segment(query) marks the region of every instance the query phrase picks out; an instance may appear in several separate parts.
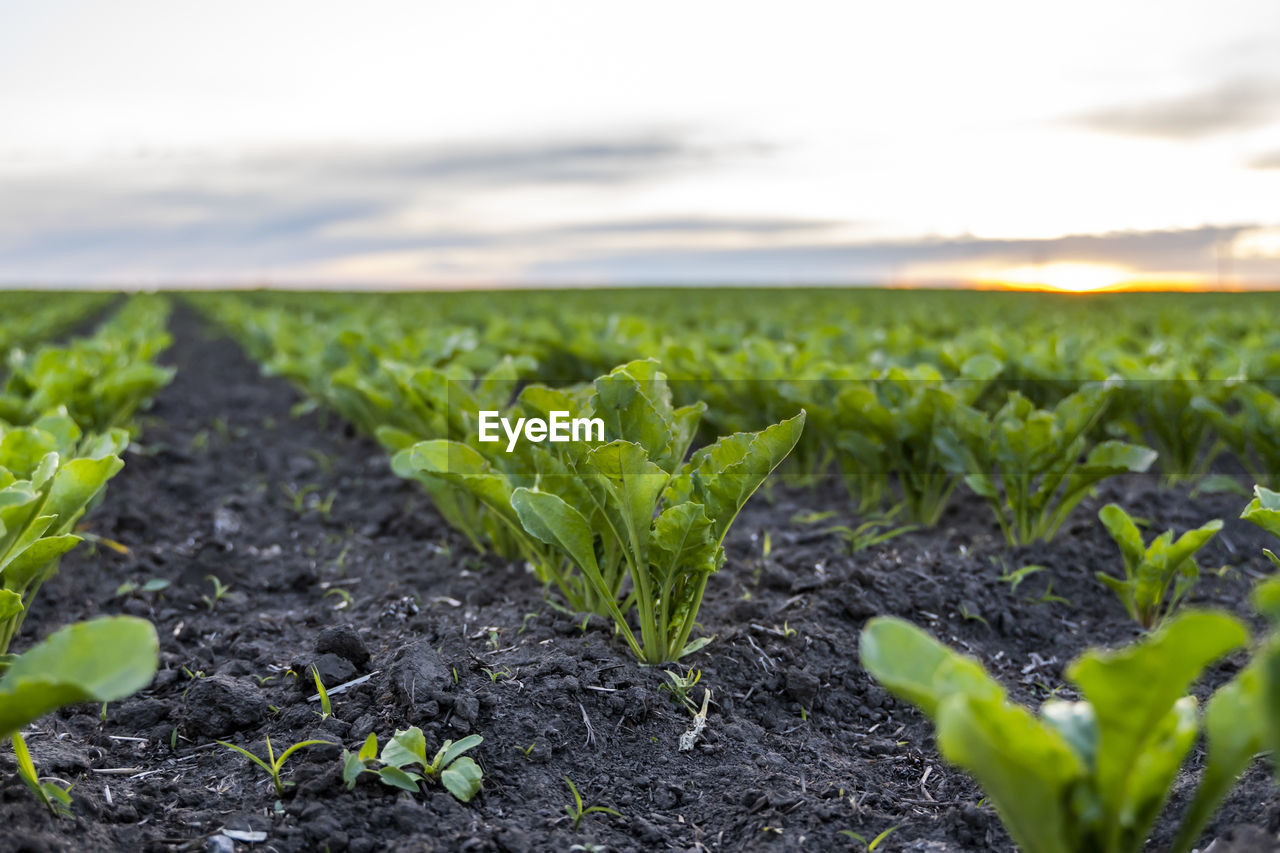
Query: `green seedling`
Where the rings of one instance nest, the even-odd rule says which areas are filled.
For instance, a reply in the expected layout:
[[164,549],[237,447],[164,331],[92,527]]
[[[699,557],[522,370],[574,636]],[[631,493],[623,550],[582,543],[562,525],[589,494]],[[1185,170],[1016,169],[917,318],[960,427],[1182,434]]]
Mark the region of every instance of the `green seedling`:
[[127,597],[136,593],[144,595],[158,595],[171,586],[171,581],[166,579],[154,578],[140,584],[131,580],[123,582],[115,592],[114,597]]
[[222,600],[230,590],[230,585],[224,585],[217,576],[211,574],[206,576],[206,580],[209,580],[213,584],[214,592],[212,596],[206,595],[202,595],[202,601],[204,601],[209,612],[213,612],[218,602]]
[[901,827],[893,826],[881,832],[869,841],[861,834],[848,830],[841,830],[838,834],[848,837],[858,842],[868,853],[872,853],[894,832]]
[[1193,556],[1224,526],[1222,520],[1213,520],[1197,529],[1188,531],[1175,541],[1173,531],[1165,531],[1148,545],[1144,545],[1140,531],[1132,518],[1117,504],[1108,504],[1100,510],[1099,517],[1121,550],[1125,574],[1121,579],[1099,572],[1096,577],[1116,594],[1130,616],[1142,627],[1149,630],[1161,624],[1177,607],[1198,580],[1201,570]]
[[293,786],[292,782],[282,781],[281,772],[287,760],[296,752],[302,749],[315,746],[331,746],[338,745],[328,741],[318,740],[309,740],[297,743],[287,749],[277,758],[274,754],[269,735],[266,739],[267,758],[265,760],[241,747],[221,740],[215,741],[220,745],[241,754],[263,769],[271,778],[277,797],[283,798],[286,787]]
[[349,609],[352,603],[353,598],[349,591],[341,587],[334,587],[325,592],[323,597],[338,596],[340,600],[332,609],[339,610]]
[[893,526],[893,520],[903,505],[898,505],[883,515],[869,519],[855,527],[840,525],[829,527],[824,532],[837,534],[844,539],[851,554],[857,553],[918,529],[921,525],[915,524]]
[[492,683],[496,683],[500,678],[505,679],[511,679],[513,675],[510,669],[506,666],[502,666],[497,668],[482,667],[483,671],[490,677]]
[[316,484],[309,484],[298,489],[292,483],[281,483],[281,490],[289,501],[290,509],[298,516],[304,515],[308,510],[306,498],[321,487]]
[[327,719],[333,716],[333,712],[331,703],[327,689],[323,683],[317,668],[313,665],[311,668],[315,684],[321,707],[320,715],[322,719]]
[[1046,566],[1034,564],[1030,564],[1022,567],[1012,572],[1006,570],[999,578],[1001,581],[1009,584],[1011,593],[1015,592],[1024,580],[1032,575],[1046,570]]
[[420,793],[423,780],[438,783],[461,802],[469,802],[481,788],[484,773],[472,758],[463,754],[483,743],[483,737],[472,734],[458,741],[446,740],[431,760],[427,759],[425,735],[415,726],[405,730],[398,730],[378,755],[378,737],[372,732],[358,752],[343,751],[343,778],[349,790],[353,790],[360,776],[367,772],[377,775],[383,784],[412,793]]
[[15,732],[11,737],[19,778],[37,799],[55,816],[69,819],[73,817],[71,810],[72,797],[70,792],[73,786],[56,779],[39,777],[23,737]]
[[672,694],[680,704],[692,713],[697,714],[698,706],[691,694],[692,688],[701,680],[702,672],[698,669],[691,669],[685,674],[669,670],[664,671],[667,680],[660,687]]
[[577,788],[567,775],[562,778],[570,790],[574,800],[573,804],[565,805],[564,809],[573,822],[573,830],[577,831],[586,816],[595,813],[609,814],[618,817],[622,817],[621,813],[611,808],[600,806],[594,806],[584,807],[584,801]]

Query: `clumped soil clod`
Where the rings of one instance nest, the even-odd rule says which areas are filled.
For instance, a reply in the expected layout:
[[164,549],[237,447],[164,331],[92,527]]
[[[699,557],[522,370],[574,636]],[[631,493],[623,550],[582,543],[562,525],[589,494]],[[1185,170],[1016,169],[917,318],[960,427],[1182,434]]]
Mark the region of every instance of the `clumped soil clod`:
[[[161,634],[161,670],[150,689],[105,709],[79,706],[42,720],[27,740],[41,774],[74,781],[75,820],[59,820],[39,809],[13,773],[12,756],[0,757],[0,814],[8,850],[47,850],[567,850],[576,844],[625,850],[863,849],[847,832],[869,839],[894,826],[880,851],[1013,850],[994,813],[971,782],[939,760],[923,716],[886,695],[857,665],[857,632],[872,614],[900,614],[979,658],[1023,701],[1038,703],[1062,683],[1062,668],[1084,646],[1124,642],[1136,633],[1116,599],[1092,578],[1096,570],[1118,571],[1120,556],[1093,514],[1112,499],[1163,530],[1227,518],[1227,527],[1203,554],[1202,565],[1238,567],[1220,576],[1208,571],[1191,601],[1247,613],[1248,571],[1263,570],[1264,535],[1235,519],[1245,501],[1237,495],[1189,495],[1144,475],[1110,482],[1078,511],[1053,543],[1008,550],[985,505],[959,499],[934,530],[912,532],[853,555],[826,526],[853,520],[839,482],[799,489],[779,478],[754,498],[728,538],[729,562],[710,582],[700,623],[716,640],[689,661],[713,693],[706,728],[691,752],[677,749],[693,718],[662,688],[662,671],[638,665],[604,622],[560,611],[522,568],[477,555],[440,521],[416,486],[393,476],[381,449],[324,412],[296,415],[297,393],[284,381],[262,378],[235,345],[181,310],[174,317],[176,379],[155,402],[141,442],[88,522],[90,532],[126,545],[128,554],[86,544],[66,558],[15,648],[61,625],[99,613],[128,613],[152,618]],[[291,787],[279,807],[266,773],[212,740],[226,740],[261,754],[313,737],[356,749],[371,731],[382,739],[411,724],[423,728],[431,751],[446,739],[480,733],[485,743],[471,753],[486,772],[482,793],[465,806],[438,787],[412,800],[368,777],[349,793],[343,784],[337,745],[295,753],[283,772]],[[1280,825],[1280,801],[1263,766],[1254,765],[1209,829],[1220,851],[1266,850]],[[314,664],[327,686],[368,678],[332,698],[335,717],[322,720],[309,671]],[[621,813],[590,813],[573,829],[567,775],[586,801]],[[170,580],[164,590],[117,595],[122,583]],[[1029,563],[1046,566],[1015,587],[999,576]],[[1192,795],[1194,776],[1188,774],[1173,796],[1177,809]],[[1227,680],[1240,662],[1235,658],[1212,671],[1213,685]],[[837,517],[806,525],[796,514],[832,509]],[[1165,822],[1151,849],[1169,842],[1174,824]],[[267,833],[256,845],[236,840],[248,831]]]

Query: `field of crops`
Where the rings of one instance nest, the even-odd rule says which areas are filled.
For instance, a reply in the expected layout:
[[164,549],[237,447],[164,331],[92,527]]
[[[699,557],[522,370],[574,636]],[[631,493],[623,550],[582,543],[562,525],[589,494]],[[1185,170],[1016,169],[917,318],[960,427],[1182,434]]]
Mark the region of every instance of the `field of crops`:
[[657,290],[365,294],[212,293],[129,296],[4,294],[0,302],[0,703],[2,848],[20,850],[837,850],[1107,853],[1280,850],[1280,810],[1270,753],[1280,741],[1280,560],[1280,327],[1280,294],[1038,294],[855,290]]

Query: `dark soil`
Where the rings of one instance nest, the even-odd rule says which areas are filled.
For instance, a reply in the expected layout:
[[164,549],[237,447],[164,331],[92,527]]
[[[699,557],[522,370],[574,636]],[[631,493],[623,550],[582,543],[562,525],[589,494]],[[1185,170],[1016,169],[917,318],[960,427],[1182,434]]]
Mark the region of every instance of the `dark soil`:
[[[974,783],[940,761],[922,715],[879,689],[857,665],[857,632],[873,614],[900,614],[982,659],[1022,701],[1037,703],[1062,684],[1063,666],[1086,645],[1121,643],[1136,635],[1118,603],[1092,577],[1118,566],[1118,554],[1093,514],[1113,499],[1161,529],[1229,519],[1201,564],[1232,568],[1201,583],[1194,601],[1244,612],[1252,579],[1266,569],[1263,536],[1235,519],[1245,501],[1236,494],[1191,497],[1145,476],[1105,485],[1051,544],[1008,550],[983,504],[961,497],[939,525],[854,554],[826,526],[852,521],[838,482],[807,489],[778,484],[754,498],[730,535],[728,564],[710,583],[701,623],[717,639],[691,661],[714,696],[707,729],[691,753],[676,748],[692,717],[662,688],[662,672],[636,665],[605,624],[558,610],[523,568],[473,554],[438,518],[416,486],[393,477],[381,449],[324,413],[295,414],[300,397],[282,381],[262,378],[234,345],[180,312],[174,322],[176,379],[157,401],[140,442],[89,522],[90,532],[123,543],[129,553],[81,545],[44,591],[17,647],[75,618],[122,612],[151,617],[161,636],[161,670],[149,690],[107,708],[75,707],[42,721],[27,739],[41,773],[75,783],[75,820],[59,820],[39,809],[13,774],[11,756],[0,758],[1,846],[8,850],[565,851],[578,844],[615,850],[864,849],[846,831],[870,838],[896,826],[879,851],[1012,850],[1012,846]],[[356,748],[371,731],[384,738],[411,724],[423,727],[430,746],[474,732],[485,738],[474,754],[486,773],[483,792],[465,806],[439,788],[412,799],[367,777],[350,793],[342,783],[338,746],[302,750],[286,766],[291,786],[280,805],[263,772],[213,739],[261,751],[314,737]],[[1280,799],[1261,763],[1234,792],[1204,841],[1221,838],[1214,851],[1271,850],[1280,824]],[[322,721],[306,671],[313,662],[331,687],[365,675],[369,679],[333,697],[335,717]],[[622,813],[589,815],[576,831],[564,811],[568,776],[588,801]],[[1013,589],[1000,572],[1033,563],[1048,567]],[[116,594],[122,582],[171,581],[160,593]],[[837,509],[837,517],[805,525],[794,514]],[[1196,777],[1189,772],[1174,795],[1180,813]],[[257,844],[233,841],[225,830],[265,832]],[[1228,679],[1240,660],[1216,667],[1211,684]],[[1151,850],[1170,841],[1173,823],[1165,821]],[[211,575],[228,588],[217,601]]]

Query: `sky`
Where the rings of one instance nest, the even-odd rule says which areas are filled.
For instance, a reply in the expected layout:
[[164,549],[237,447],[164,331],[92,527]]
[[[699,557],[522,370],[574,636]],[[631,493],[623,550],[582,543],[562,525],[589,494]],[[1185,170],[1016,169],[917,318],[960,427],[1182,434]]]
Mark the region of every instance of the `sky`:
[[172,286],[176,285],[401,286],[707,283],[1041,286],[1088,290],[1116,286],[1280,286],[1280,6],[1273,0],[1079,0],[1070,4],[1008,0],[865,2],[423,2],[192,2],[188,0],[6,0],[0,17],[0,285]]

